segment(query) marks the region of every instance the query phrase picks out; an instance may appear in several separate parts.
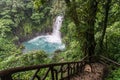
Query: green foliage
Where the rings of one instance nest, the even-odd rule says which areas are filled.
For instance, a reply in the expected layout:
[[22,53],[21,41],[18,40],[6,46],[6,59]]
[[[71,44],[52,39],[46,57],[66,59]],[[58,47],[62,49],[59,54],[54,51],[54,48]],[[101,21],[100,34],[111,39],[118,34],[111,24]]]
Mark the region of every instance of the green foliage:
[[104,80],[120,80],[120,68],[117,69],[113,70],[111,70],[111,71],[107,78]]
[[[1,67],[0,65],[0,70],[2,70],[16,67],[21,66],[25,66],[38,65],[48,63],[50,62],[50,59],[49,59],[47,54],[43,51],[32,51],[34,52],[30,52],[26,54],[22,54],[17,52],[17,55],[16,53],[8,54],[8,56],[5,55],[4,57],[6,58],[4,60],[2,57],[0,63]],[[27,71],[29,72],[17,73],[13,75],[14,79],[18,79],[20,77],[22,78],[20,79],[27,80],[31,78],[31,76],[36,72],[34,71]],[[45,71],[44,69],[40,74],[44,73]],[[0,53],[1,54],[0,56],[3,57],[1,55],[4,55],[2,54]]]
[[75,41],[73,41],[69,43],[69,48],[68,46],[66,50],[61,52],[62,51],[54,53],[54,55],[52,59],[53,64],[54,63],[57,62],[55,63],[62,62],[66,62],[75,61],[79,61],[83,56],[82,51],[81,53],[80,45],[79,47],[80,43],[79,42],[74,40]]
[[[0,38],[0,64],[1,66],[0,66],[0,69],[9,68],[10,67],[9,64],[11,65],[11,64],[14,64],[14,62],[13,61],[15,60],[15,56],[19,54],[21,54],[19,49],[16,48],[16,47],[11,40],[5,39],[4,38]],[[14,66],[16,66],[14,65]],[[10,62],[10,63],[9,62]]]
[[107,56],[114,60],[118,62],[120,62],[120,23],[119,22],[115,22],[114,24],[107,29],[107,40],[106,38],[107,42],[107,44],[108,48],[107,46],[108,50],[108,54],[110,54]]
[[42,13],[36,13],[38,12],[32,14],[31,18],[35,24],[39,24],[39,26],[41,21],[40,20],[44,18],[44,14]]
[[11,30],[10,25],[11,27],[14,23],[12,20],[8,19],[0,19],[0,37],[6,37],[8,35],[5,33],[10,32],[11,32]]
[[52,7],[50,13],[54,15],[63,14],[65,13],[65,10],[66,8],[64,0],[53,0],[52,4],[54,4],[50,7]]
[[81,49],[81,45],[80,47],[81,43],[80,45],[79,41],[72,41],[70,44],[69,48],[67,48],[69,49],[64,52],[66,61],[76,61],[80,60],[83,56]]
[[32,24],[28,23],[25,23],[24,26],[24,33],[25,37],[27,34],[31,34],[32,32]]
[[[74,23],[69,21],[64,21],[67,22],[63,24],[63,26],[61,30],[62,34],[64,34],[65,35],[63,41],[65,43],[67,44],[65,45],[69,45],[69,41],[70,42],[75,39],[76,39],[76,31],[75,24]],[[67,25],[66,26],[66,24],[67,24]]]
[[[49,15],[51,14],[50,11],[51,10],[50,5],[48,7],[48,4],[43,4],[47,1],[39,0],[30,1],[26,0],[15,0],[17,1],[11,0],[3,0],[1,1],[0,2],[1,7],[0,10],[0,18],[1,16],[0,23],[0,33],[1,37],[6,37],[6,35],[9,35],[9,39],[10,37],[11,39],[15,37],[19,37],[18,38],[16,41],[16,43],[20,43],[19,41],[27,40],[25,39],[28,37],[32,37],[31,34],[34,35],[38,32],[39,34],[40,32],[41,31],[45,31],[47,26],[48,27],[51,29],[53,28],[49,27],[51,25],[52,21],[50,21],[53,15]],[[33,8],[34,4],[38,4],[42,6],[39,6],[37,11]]]
[[15,53],[10,53],[12,54],[8,53],[9,54],[5,53],[4,52],[5,56],[4,57],[2,53],[1,55],[3,56],[1,56],[0,69],[4,69],[11,68],[19,66],[25,66],[36,65],[45,63],[49,62],[49,60],[46,53],[42,51],[34,51],[26,54],[22,54],[17,52]]
[[[20,0],[1,0],[0,3],[0,18],[1,16],[0,23],[0,66],[1,64],[0,69],[1,70],[13,67],[20,66],[25,66],[38,64],[47,63],[49,62],[49,59],[47,59],[47,56],[45,52],[39,51],[34,51],[30,53],[26,54],[23,54],[21,49],[21,45],[16,45],[13,43],[20,43],[22,42],[18,42],[23,39],[24,41],[24,37],[31,37],[31,34],[33,35],[40,31],[44,28],[46,28],[46,25],[52,24],[50,23],[49,18],[48,16],[47,16],[50,10],[49,6],[47,7],[43,6],[39,7],[38,8],[44,11],[40,12],[41,11],[35,11],[33,7],[33,3],[32,1]],[[36,3],[39,1],[37,0],[35,1],[38,1],[34,3]],[[48,23],[45,25],[44,23]],[[34,34],[31,33],[33,33],[34,31]],[[42,25],[44,24],[44,26]],[[42,3],[43,5],[43,2]],[[23,47],[22,48],[23,50]]]
[[34,7],[37,11],[39,9],[42,3],[41,4],[41,0],[33,0]]
[[[90,20],[90,19],[94,18],[88,15],[92,11],[88,9],[90,8],[89,0],[83,1],[85,0],[70,0],[71,4],[71,6],[70,6],[66,8],[66,7],[64,0],[35,0],[31,1],[27,0],[1,0],[0,3],[0,18],[1,16],[0,23],[0,68],[1,70],[13,67],[20,66],[27,66],[32,65],[43,64],[51,62],[55,62],[72,61],[80,60],[83,56],[82,49],[82,43],[87,40],[84,34],[87,29],[91,29],[91,27],[94,27],[88,24]],[[50,59],[46,53],[42,51],[36,51],[30,52],[26,54],[22,54],[21,47],[14,45],[16,39],[19,43],[19,41],[22,40],[24,41],[24,37],[26,38],[33,37],[30,35],[33,35],[41,31],[46,32],[47,29],[53,29],[50,27],[53,22],[56,15],[63,15],[64,13],[65,15],[65,19],[61,30],[63,37],[63,41],[66,45],[66,50],[62,52],[57,53],[57,51],[54,55],[53,58]],[[119,4],[116,0],[112,0],[111,6],[108,19],[109,20],[107,26],[108,24],[106,35],[106,39],[104,39],[104,55],[118,62],[120,62],[120,14],[120,8]],[[99,39],[101,38],[101,36],[103,27],[103,23],[105,16],[105,10],[104,12],[105,6],[105,2],[107,1],[101,0],[103,1],[98,1],[98,9],[95,21],[94,32],[97,46],[96,47],[96,54],[98,50]],[[110,75],[108,76],[107,80],[118,80],[120,79],[119,74],[120,76],[120,69],[113,70],[111,69],[112,70]],[[33,72],[34,71],[30,72],[26,72],[28,73],[26,75],[22,74],[23,79],[28,79],[28,78]],[[46,71],[44,69],[41,74]],[[65,9],[66,9],[66,13],[65,13]],[[23,45],[22,48],[24,47]]]
[[33,65],[46,63],[45,62],[46,59],[47,61],[46,57],[47,59],[47,54],[45,52],[41,51],[35,51],[25,54],[22,55],[18,57],[18,60],[22,66],[27,65],[25,66],[29,65]]
[[[62,34],[66,36],[63,37],[63,41],[66,45],[66,51],[65,51],[60,54],[56,56],[55,55],[56,59],[57,59],[61,61],[63,60],[64,61],[76,61],[80,60],[83,56],[81,49],[81,44],[79,40],[77,38],[76,28],[74,23],[73,22],[68,19],[70,18],[65,18],[65,21],[63,22],[63,26],[61,30]],[[58,61],[56,60],[55,60],[56,62]]]

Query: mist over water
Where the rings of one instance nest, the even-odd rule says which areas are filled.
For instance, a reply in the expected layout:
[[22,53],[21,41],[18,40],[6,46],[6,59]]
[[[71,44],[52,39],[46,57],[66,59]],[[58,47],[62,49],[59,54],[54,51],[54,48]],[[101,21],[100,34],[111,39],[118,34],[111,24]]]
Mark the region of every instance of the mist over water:
[[52,53],[57,50],[61,50],[65,49],[65,46],[62,42],[61,38],[61,34],[60,30],[62,25],[63,17],[64,16],[57,16],[55,21],[53,25],[53,31],[51,35],[46,35],[38,36],[28,41],[23,43],[23,44],[25,47],[24,52],[32,51],[37,50],[43,50],[48,53]]

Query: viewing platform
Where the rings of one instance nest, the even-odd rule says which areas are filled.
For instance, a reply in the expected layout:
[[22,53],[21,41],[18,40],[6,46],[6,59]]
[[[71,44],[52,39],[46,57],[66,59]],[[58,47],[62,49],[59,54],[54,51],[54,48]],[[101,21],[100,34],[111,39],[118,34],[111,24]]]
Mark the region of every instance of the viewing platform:
[[[84,58],[80,60],[82,61],[71,62],[67,62],[51,64],[40,65],[36,65],[25,67],[19,67],[13,68],[6,70],[0,71],[0,80],[22,80],[24,79],[20,76],[22,75],[26,76],[27,72],[30,71],[32,72],[30,73],[34,73],[30,75],[26,80],[103,80],[104,77],[107,76],[108,69],[107,66],[111,63],[120,67],[120,64],[117,63],[103,56],[100,56],[98,60],[94,60],[91,62],[89,62],[89,57],[87,56],[85,57]],[[96,57],[91,57],[92,59]]]

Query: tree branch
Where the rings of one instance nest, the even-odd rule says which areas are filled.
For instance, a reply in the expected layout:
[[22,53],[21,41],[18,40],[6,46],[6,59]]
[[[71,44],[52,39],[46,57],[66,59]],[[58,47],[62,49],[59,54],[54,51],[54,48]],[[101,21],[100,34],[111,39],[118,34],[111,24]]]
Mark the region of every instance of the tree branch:
[[[107,2],[106,2],[106,6],[105,6],[105,18],[104,18],[104,22],[103,22],[103,31],[102,32],[103,33],[100,40],[100,44],[99,45],[100,45],[100,50],[102,50],[103,49],[103,40],[104,40],[104,37],[106,32],[107,24],[108,23],[108,16],[109,16],[110,4],[111,3],[111,0],[107,0]],[[100,52],[101,52],[101,51]]]

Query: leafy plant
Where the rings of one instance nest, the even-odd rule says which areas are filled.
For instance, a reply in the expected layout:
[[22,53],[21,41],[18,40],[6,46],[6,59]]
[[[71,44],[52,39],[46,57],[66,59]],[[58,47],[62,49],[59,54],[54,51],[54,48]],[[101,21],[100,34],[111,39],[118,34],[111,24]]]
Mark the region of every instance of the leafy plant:
[[111,71],[107,78],[104,80],[120,80],[120,68],[117,69],[113,70],[111,70]]

